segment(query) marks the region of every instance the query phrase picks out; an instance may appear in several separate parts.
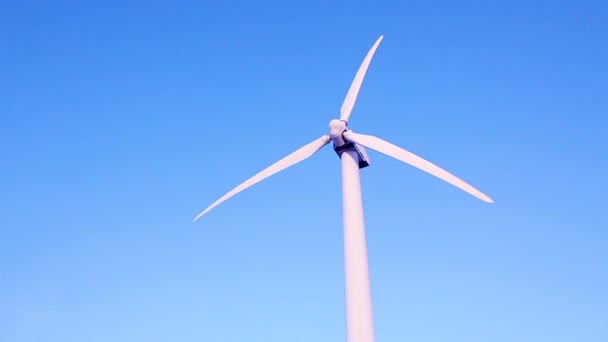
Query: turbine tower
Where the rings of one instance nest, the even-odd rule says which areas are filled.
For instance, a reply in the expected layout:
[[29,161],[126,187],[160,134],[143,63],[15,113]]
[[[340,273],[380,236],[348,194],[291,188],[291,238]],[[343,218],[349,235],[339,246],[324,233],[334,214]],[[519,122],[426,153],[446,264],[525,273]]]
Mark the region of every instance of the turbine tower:
[[451,184],[488,203],[493,203],[492,199],[467,183],[430,162],[416,155],[377,137],[353,132],[348,125],[360,88],[369,65],[384,36],[380,36],[365,57],[353,81],[341,108],[340,119],[331,120],[329,124],[329,133],[309,143],[253,176],[224,195],[195,217],[194,221],[231,197],[268,177],[310,157],[332,141],[333,149],[341,159],[342,169],[345,287],[346,321],[346,334],[348,342],[374,342],[375,338],[366,241],[360,181],[360,169],[367,167],[370,163],[365,147],[394,158],[422,170]]

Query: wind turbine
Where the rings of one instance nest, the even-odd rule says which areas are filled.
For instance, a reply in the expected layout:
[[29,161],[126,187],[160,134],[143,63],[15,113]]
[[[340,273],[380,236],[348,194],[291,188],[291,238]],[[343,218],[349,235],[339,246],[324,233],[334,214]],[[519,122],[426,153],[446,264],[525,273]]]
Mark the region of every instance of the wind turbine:
[[332,141],[333,149],[341,159],[342,167],[344,249],[345,283],[347,335],[347,342],[373,342],[375,339],[366,242],[359,170],[370,165],[370,161],[364,147],[380,152],[431,174],[451,184],[488,203],[493,203],[492,199],[467,183],[430,162],[416,155],[377,137],[353,132],[348,125],[361,85],[371,60],[384,37],[380,36],[365,57],[352,83],[341,108],[340,119],[331,120],[329,124],[329,135],[324,135],[304,146],[260,172],[228,192],[194,218],[194,221],[231,197],[266,178],[300,162],[310,157]]

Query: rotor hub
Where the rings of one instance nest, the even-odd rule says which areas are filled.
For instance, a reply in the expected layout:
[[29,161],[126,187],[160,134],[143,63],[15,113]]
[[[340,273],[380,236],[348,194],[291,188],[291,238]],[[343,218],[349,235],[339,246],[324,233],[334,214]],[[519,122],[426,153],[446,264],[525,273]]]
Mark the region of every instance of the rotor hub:
[[330,121],[329,125],[330,133],[330,137],[333,139],[337,137],[340,137],[345,130],[346,132],[347,123],[344,121],[337,119],[335,119]]

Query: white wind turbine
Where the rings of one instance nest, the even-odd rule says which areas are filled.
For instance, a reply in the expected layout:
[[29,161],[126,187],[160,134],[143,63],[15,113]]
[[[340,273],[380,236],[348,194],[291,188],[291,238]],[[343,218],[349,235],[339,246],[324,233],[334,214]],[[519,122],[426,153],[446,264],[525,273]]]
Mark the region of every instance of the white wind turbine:
[[361,194],[359,169],[369,166],[369,159],[364,147],[374,150],[416,167],[449,183],[488,203],[493,203],[492,199],[467,183],[435,165],[401,148],[374,136],[355,133],[348,128],[349,119],[366,72],[372,58],[384,36],[380,36],[365,57],[353,81],[341,108],[340,119],[331,120],[329,124],[329,133],[306,145],[265,169],[228,192],[195,217],[194,221],[234,195],[270,176],[310,157],[331,141],[335,151],[341,159],[342,169],[344,248],[347,337],[347,342],[371,342],[375,341],[371,294],[368,271],[368,263],[363,211]]

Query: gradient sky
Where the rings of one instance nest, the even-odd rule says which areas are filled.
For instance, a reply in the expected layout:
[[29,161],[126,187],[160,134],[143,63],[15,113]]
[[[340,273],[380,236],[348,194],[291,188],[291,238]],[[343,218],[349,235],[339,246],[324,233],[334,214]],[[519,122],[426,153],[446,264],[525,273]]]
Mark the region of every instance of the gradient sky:
[[340,162],[331,148],[247,190],[192,224],[195,215],[231,188],[292,151],[326,133],[366,52],[381,33],[386,35],[370,67],[351,120],[351,129],[379,136],[437,163],[496,199],[489,205],[443,182],[371,150],[372,165],[362,175],[377,341],[608,342],[608,38],[608,6],[605,1],[462,1],[328,2],[317,0],[288,4],[264,0],[253,2],[72,2],[5,1],[0,12],[0,145],[3,151],[0,172],[0,342],[265,341],[343,341],[345,337]]

